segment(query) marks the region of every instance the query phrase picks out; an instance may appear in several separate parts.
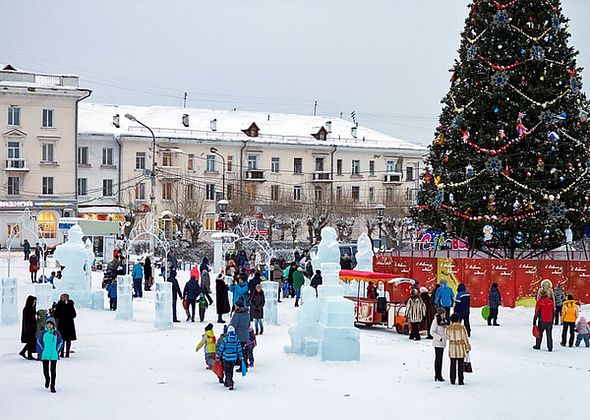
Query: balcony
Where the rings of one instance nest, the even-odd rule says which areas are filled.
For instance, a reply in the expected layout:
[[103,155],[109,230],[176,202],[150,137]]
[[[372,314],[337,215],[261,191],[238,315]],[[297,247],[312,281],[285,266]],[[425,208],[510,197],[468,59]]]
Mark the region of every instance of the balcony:
[[27,166],[26,164],[26,160],[22,159],[9,159],[5,160],[5,171],[18,172],[27,172],[30,170]]
[[265,175],[263,170],[251,169],[250,169],[246,171],[246,180],[257,181],[265,181]]
[[386,184],[399,184],[403,183],[402,177],[402,173],[389,173],[384,175],[384,180],[382,181]]
[[312,174],[312,180],[315,182],[330,182],[331,180],[331,176],[330,172],[324,171],[317,171]]

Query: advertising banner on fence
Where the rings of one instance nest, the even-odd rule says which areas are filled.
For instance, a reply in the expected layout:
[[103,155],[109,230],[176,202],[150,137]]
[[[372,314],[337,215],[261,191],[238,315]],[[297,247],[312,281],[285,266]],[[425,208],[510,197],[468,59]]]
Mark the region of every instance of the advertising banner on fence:
[[539,261],[527,260],[514,260],[513,264],[515,275],[516,301],[515,304],[519,306],[534,306],[536,298],[536,293],[540,286]]
[[461,259],[447,258],[438,258],[438,271],[437,269],[439,283],[443,280],[447,281],[448,286],[452,288],[454,293],[456,294],[456,290],[458,285],[461,281],[462,277],[462,266]]
[[497,283],[501,296],[503,306],[514,307],[516,300],[515,275],[514,261],[512,260],[490,260],[490,269],[489,284]]
[[564,290],[568,290],[567,267],[568,261],[562,261],[551,260],[547,261],[539,261],[539,272],[541,279],[549,279],[554,287],[560,282],[564,288]]
[[463,266],[462,271],[463,275],[462,280],[471,296],[471,305],[475,307],[480,307],[488,304],[489,278],[489,273],[490,261],[482,259],[461,259]]
[[415,279],[419,282],[420,286],[424,286],[431,290],[433,289],[437,281],[437,258],[432,258],[414,257],[413,260],[413,267],[412,272],[414,280]]
[[570,261],[568,264],[568,280],[567,287],[564,288],[566,292],[574,295],[574,299],[586,304],[590,303],[590,261]]

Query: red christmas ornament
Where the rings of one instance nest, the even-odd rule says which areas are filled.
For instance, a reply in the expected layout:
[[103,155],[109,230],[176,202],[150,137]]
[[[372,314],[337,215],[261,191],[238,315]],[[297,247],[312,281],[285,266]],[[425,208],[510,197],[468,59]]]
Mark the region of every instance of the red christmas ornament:
[[449,157],[447,156],[445,156],[442,161],[444,162],[442,163],[448,163],[449,159]]

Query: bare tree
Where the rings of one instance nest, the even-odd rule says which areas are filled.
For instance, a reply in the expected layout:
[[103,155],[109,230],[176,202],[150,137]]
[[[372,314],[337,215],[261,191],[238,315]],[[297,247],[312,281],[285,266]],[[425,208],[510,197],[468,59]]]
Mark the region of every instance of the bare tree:
[[176,181],[172,185],[172,199],[167,202],[167,209],[172,212],[172,219],[176,226],[178,234],[182,237],[185,230],[185,228],[191,238],[191,242],[194,246],[199,239],[203,226],[202,222],[204,213],[204,190],[193,183]]

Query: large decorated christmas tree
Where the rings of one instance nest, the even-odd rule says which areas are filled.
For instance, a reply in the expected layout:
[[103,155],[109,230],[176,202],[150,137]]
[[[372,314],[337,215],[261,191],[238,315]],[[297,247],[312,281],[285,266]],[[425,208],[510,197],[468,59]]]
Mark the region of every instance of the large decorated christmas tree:
[[480,249],[495,257],[529,257],[581,238],[590,219],[590,156],[588,144],[588,103],[582,91],[581,69],[576,64],[577,51],[569,45],[568,19],[563,16],[560,0],[479,0],[470,4],[457,60],[452,70],[450,90],[442,102],[444,106],[434,140],[427,158],[427,167],[413,217],[422,226],[428,226],[466,241],[471,249]]

